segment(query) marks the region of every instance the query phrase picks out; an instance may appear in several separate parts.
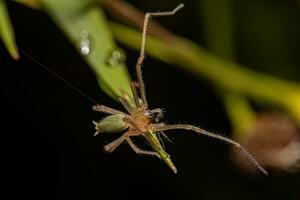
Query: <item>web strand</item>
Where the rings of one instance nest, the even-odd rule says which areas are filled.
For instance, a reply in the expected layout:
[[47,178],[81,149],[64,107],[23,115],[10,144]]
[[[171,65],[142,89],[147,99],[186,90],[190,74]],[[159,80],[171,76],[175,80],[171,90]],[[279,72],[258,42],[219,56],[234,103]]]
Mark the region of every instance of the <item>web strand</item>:
[[36,59],[27,53],[23,50],[19,48],[17,49],[24,55],[37,64],[43,68],[54,76],[61,81],[66,84],[71,88],[89,100],[95,104],[97,104],[97,101],[93,99],[93,98],[89,96],[72,84],[68,81],[63,78],[56,73],[45,65],[40,62]]

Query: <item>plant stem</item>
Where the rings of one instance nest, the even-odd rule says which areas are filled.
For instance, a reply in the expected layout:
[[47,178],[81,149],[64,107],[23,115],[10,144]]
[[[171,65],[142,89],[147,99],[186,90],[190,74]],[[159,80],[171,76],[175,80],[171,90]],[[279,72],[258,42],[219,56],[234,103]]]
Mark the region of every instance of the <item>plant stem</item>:
[[[232,8],[232,0],[212,0],[208,1],[204,0],[197,1],[199,8],[200,18],[203,18],[203,27],[204,35],[208,48],[221,57],[228,60],[235,60],[235,55],[234,26],[234,22]],[[247,99],[241,95],[233,93],[226,91],[221,91],[220,93],[230,121],[232,125],[234,137],[239,138],[250,131],[245,131],[252,126],[256,118],[255,113]]]
[[[146,50],[148,54],[158,59],[181,67],[193,73],[198,76],[204,77],[219,88],[228,90],[234,93],[245,95],[259,101],[264,101],[278,106],[284,109],[288,112],[300,123],[300,88],[298,84],[293,82],[284,80],[273,76],[257,72],[232,62],[226,61],[203,49],[196,44],[188,40],[178,36],[174,36],[171,42],[158,40],[152,37],[148,37]],[[125,26],[116,23],[110,22],[110,27],[114,36],[118,41],[131,48],[138,50],[141,40],[141,33]]]
[[240,138],[251,132],[248,131],[256,121],[256,116],[249,103],[246,98],[241,95],[236,94],[228,92],[222,95],[224,105],[231,123],[233,127],[233,132],[234,138]]

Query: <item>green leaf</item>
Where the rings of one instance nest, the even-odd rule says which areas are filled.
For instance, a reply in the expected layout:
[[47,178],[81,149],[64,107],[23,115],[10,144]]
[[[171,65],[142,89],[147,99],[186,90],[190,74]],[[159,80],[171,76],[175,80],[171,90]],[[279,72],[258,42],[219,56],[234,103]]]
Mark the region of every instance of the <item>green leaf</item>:
[[[104,16],[101,9],[91,0],[82,1],[66,0],[41,0],[42,8],[51,16],[54,21],[61,29],[90,66],[97,75],[98,82],[103,91],[116,100],[119,96],[123,96],[125,94],[132,96],[130,85],[130,79],[129,74],[125,65],[123,62],[107,62],[112,60],[113,52],[118,52],[118,49],[109,30]],[[86,44],[86,49],[82,49],[82,44]]]
[[33,9],[39,9],[40,7],[40,0],[13,0],[18,3],[23,4],[23,5]]
[[6,5],[4,1],[5,0],[0,0],[0,37],[2,40],[8,51],[13,58],[17,60],[18,58],[19,60],[19,53],[18,53],[16,44],[15,39],[15,35],[9,17]]

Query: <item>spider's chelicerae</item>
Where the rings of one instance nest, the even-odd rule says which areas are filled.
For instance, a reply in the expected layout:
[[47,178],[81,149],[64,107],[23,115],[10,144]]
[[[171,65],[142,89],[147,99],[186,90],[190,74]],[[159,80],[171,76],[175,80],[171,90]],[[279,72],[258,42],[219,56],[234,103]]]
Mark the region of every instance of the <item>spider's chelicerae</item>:
[[[161,159],[177,174],[177,170],[170,157],[165,151],[159,140],[159,134],[164,134],[163,131],[178,129],[182,129],[191,131],[224,141],[240,149],[243,154],[260,170],[265,174],[268,174],[245,149],[245,148],[235,141],[220,135],[215,134],[194,126],[186,124],[181,124],[171,125],[162,123],[158,123],[162,117],[162,109],[158,108],[152,110],[148,108],[148,104],[145,92],[145,87],[142,76],[141,66],[143,62],[145,54],[145,44],[148,24],[150,17],[165,16],[169,16],[174,14],[183,7],[183,4],[179,4],[174,10],[167,12],[162,12],[146,13],[145,16],[144,22],[140,55],[137,61],[136,70],[138,80],[131,82],[131,88],[133,96],[133,100],[134,104],[131,103],[129,95],[125,95],[119,98],[120,103],[123,105],[127,112],[127,113],[107,107],[103,105],[94,105],[92,110],[108,114],[110,115],[98,122],[94,122],[96,130],[95,135],[102,133],[112,133],[125,131],[122,136],[105,146],[104,145],[104,150],[108,152],[112,152],[121,144],[126,141],[137,154],[154,155]],[[137,136],[141,136],[145,138],[154,151],[147,151],[141,149],[135,145],[131,138]]]

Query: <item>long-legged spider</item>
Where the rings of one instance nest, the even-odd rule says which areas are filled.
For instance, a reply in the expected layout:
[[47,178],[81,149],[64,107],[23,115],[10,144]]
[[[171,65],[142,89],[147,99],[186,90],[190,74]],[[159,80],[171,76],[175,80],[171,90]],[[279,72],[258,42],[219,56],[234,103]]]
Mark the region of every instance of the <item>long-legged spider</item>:
[[[236,147],[260,170],[265,174],[268,174],[247,151],[244,147],[237,142],[226,137],[215,134],[194,126],[186,124],[181,124],[171,125],[158,122],[162,117],[162,109],[158,108],[152,110],[148,108],[148,104],[145,91],[145,85],[143,81],[141,68],[145,55],[145,46],[148,22],[151,17],[164,16],[168,16],[173,15],[185,5],[179,4],[174,10],[166,12],[151,12],[145,14],[142,37],[140,55],[136,63],[137,82],[133,81],[131,83],[131,90],[132,90],[134,105],[131,104],[129,96],[125,95],[119,98],[120,103],[123,105],[127,113],[110,108],[103,105],[94,105],[92,110],[109,114],[109,116],[103,119],[98,122],[94,122],[96,130],[95,136],[99,133],[116,132],[126,131],[122,136],[105,146],[104,145],[104,150],[108,152],[112,152],[121,144],[126,141],[137,154],[154,155],[161,159],[176,173],[178,172],[168,153],[166,153],[160,142],[158,134],[164,134],[163,131],[178,129],[182,129],[192,131],[201,134],[224,141]],[[135,145],[131,138],[137,136],[143,136],[153,149],[153,151],[147,151],[141,149]]]

